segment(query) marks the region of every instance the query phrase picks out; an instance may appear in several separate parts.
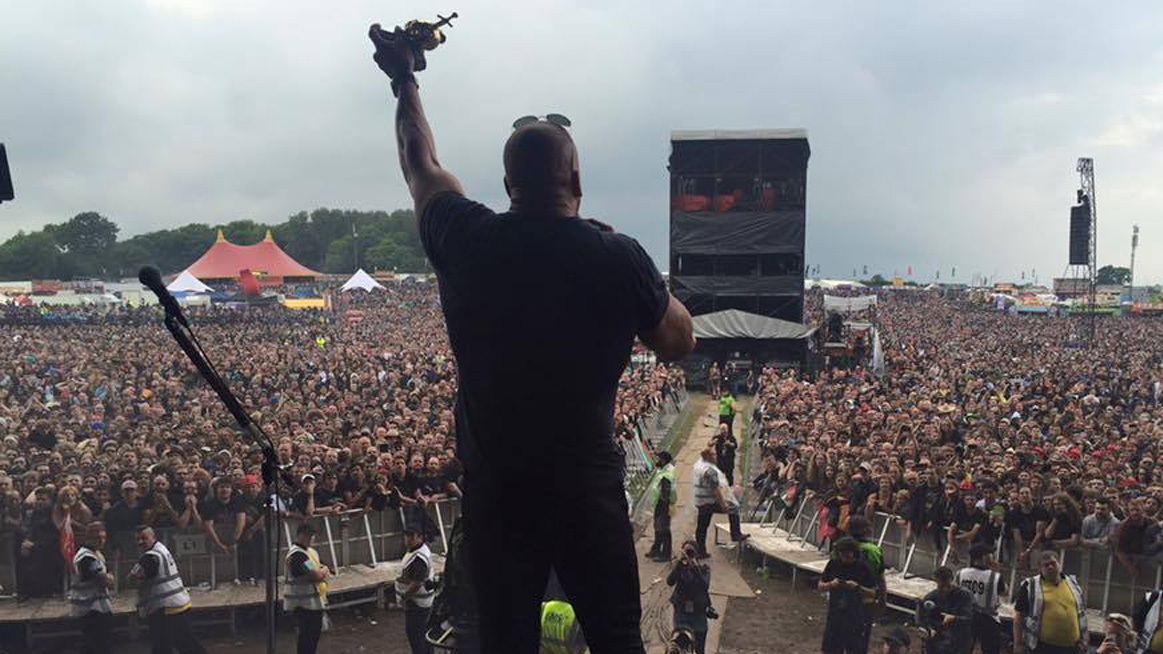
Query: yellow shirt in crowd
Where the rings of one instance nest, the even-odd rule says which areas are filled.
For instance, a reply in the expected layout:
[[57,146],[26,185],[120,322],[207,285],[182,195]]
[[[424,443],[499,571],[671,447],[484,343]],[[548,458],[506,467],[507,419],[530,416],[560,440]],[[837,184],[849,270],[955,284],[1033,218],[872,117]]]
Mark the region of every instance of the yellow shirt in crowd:
[[1080,629],[1075,601],[1068,584],[1063,579],[1055,587],[1042,578],[1041,582],[1044,600],[1039,641],[1050,645],[1067,647],[1076,645],[1080,639]]

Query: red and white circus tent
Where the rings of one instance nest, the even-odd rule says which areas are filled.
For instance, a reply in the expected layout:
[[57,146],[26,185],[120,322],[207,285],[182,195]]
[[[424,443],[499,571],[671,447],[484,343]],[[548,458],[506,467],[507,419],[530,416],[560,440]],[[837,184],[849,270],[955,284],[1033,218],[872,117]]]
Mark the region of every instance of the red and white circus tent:
[[184,271],[201,280],[239,279],[243,270],[247,270],[264,281],[271,282],[292,278],[298,279],[319,277],[323,274],[300,264],[282,250],[275,242],[269,229],[261,242],[251,245],[238,245],[227,241],[220,229],[216,241],[202,256]]

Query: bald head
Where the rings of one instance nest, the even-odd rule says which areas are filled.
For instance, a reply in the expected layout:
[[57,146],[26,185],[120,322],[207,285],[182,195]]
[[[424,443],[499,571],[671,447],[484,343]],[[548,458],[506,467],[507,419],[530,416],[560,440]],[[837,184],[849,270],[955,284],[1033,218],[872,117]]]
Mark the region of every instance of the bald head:
[[516,211],[523,208],[543,210],[552,208],[565,211],[569,215],[575,215],[581,194],[576,147],[567,131],[559,126],[544,122],[536,122],[516,129],[505,144],[503,159],[505,171],[505,186]]

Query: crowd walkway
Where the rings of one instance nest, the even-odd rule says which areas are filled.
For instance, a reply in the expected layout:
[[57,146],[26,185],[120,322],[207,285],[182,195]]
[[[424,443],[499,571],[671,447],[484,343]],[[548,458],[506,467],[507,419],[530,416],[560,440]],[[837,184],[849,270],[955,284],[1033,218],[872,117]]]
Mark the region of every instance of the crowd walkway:
[[[676,556],[683,541],[694,536],[697,514],[693,501],[692,467],[717,430],[718,422],[717,403],[704,394],[691,394],[689,409],[696,412],[696,416],[680,450],[674,454],[675,458],[678,499],[672,518],[672,531]],[[664,583],[671,564],[655,562],[645,557],[653,541],[652,521],[647,511],[647,528],[637,544],[643,613],[643,634],[648,654],[662,654],[664,650],[664,637],[669,634],[672,624],[671,606],[668,601],[672,588]],[[729,598],[753,597],[754,593],[740,575],[739,568],[730,558],[736,556],[736,550],[713,546],[716,523],[727,523],[727,516],[716,514],[708,531],[707,546],[712,556],[707,561],[711,567],[711,602],[721,617],[709,623],[706,653],[717,653],[721,627],[726,617]],[[751,398],[742,398],[739,403],[734,432],[737,438],[743,431],[744,417],[750,414]],[[742,443],[736,461],[735,481],[738,486],[746,483],[739,471],[743,456]]]

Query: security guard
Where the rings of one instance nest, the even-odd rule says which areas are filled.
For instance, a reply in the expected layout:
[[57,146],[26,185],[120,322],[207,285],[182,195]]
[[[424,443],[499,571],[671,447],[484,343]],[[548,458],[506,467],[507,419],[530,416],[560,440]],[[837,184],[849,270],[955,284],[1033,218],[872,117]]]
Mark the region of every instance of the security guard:
[[736,401],[729,390],[719,399],[719,423],[727,425],[728,430],[728,434],[733,436],[733,424],[736,412]]
[[1001,594],[1005,592],[1005,586],[1000,574],[992,566],[992,549],[988,543],[980,542],[971,545],[970,550],[971,566],[957,571],[956,584],[969,593],[973,599],[971,630],[971,641],[981,644],[981,654],[999,654],[1001,642],[1001,624],[998,615]]
[[1135,607],[1134,626],[1138,632],[1136,647],[1132,650],[1132,654],[1158,654],[1163,653],[1163,621],[1160,616],[1163,612],[1163,591],[1149,591]]
[[1013,633],[1015,654],[1078,651],[1086,644],[1087,631],[1085,598],[1081,587],[1075,578],[1061,573],[1060,561],[1056,552],[1045,550],[1040,555],[1039,574],[1025,579],[1013,595],[1014,601]]
[[111,595],[115,577],[108,573],[102,549],[106,541],[106,531],[102,522],[91,522],[86,529],[84,545],[77,550],[73,560],[73,573],[68,595],[73,615],[81,618],[83,639],[82,652],[89,654],[105,654],[111,651],[109,643],[112,608]]
[[158,541],[152,528],[143,525],[137,529],[137,543],[142,554],[130,573],[138,583],[138,599],[137,606],[140,614],[148,619],[153,654],[168,654],[174,649],[183,654],[204,654],[205,650],[192,634],[189,621],[189,612],[192,604],[179,573],[177,565],[168,549]]
[[296,538],[289,550],[286,560],[284,603],[284,610],[294,614],[298,628],[297,654],[313,654],[316,650],[323,626],[324,612],[327,602],[327,584],[325,580],[331,574],[327,566],[321,564],[317,551],[311,546],[316,529],[307,523],[301,523],[296,531]]
[[543,602],[541,620],[541,637],[540,654],[584,654],[588,650],[573,608],[568,602],[557,600]]
[[669,561],[672,557],[671,511],[677,502],[677,488],[675,480],[675,468],[672,455],[666,451],[659,452],[657,466],[658,474],[650,488],[650,504],[653,510],[654,541],[646,557],[658,561]]
[[407,551],[404,557],[401,575],[395,582],[395,589],[400,603],[405,609],[405,628],[412,654],[431,654],[431,647],[425,636],[426,627],[434,596],[434,573],[431,553],[424,539],[421,526],[418,522],[408,522],[403,529]]

